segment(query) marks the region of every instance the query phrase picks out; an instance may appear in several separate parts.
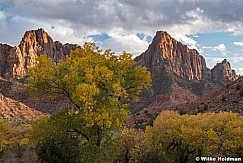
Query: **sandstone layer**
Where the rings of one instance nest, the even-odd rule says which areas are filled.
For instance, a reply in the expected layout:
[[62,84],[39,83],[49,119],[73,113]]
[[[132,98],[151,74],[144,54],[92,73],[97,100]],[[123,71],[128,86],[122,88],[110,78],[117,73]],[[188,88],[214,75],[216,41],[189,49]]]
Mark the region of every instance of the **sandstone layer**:
[[[31,30],[26,32],[19,45],[12,48],[7,48],[7,51],[5,48],[5,53],[0,52],[1,58],[1,62],[0,64],[3,65],[4,69],[0,69],[1,75],[4,79],[15,78],[20,79],[25,77],[27,74],[27,70],[32,67],[36,66],[36,60],[37,56],[44,54],[50,57],[55,64],[61,60],[65,60],[65,57],[70,54],[70,50],[74,50],[79,47],[81,47],[75,44],[63,44],[57,41],[55,43],[53,40],[44,30],[40,28],[41,29],[35,30]],[[6,58],[3,61],[2,58]],[[1,56],[4,55],[4,57]]]

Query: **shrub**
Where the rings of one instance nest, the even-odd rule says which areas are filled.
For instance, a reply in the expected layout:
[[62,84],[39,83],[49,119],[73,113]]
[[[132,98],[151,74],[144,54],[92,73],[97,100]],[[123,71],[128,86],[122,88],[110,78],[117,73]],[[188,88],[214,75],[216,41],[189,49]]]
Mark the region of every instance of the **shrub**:
[[198,111],[198,113],[203,113],[208,110],[208,106],[209,105],[205,104],[203,106],[202,105]]
[[236,85],[236,90],[240,90],[241,89],[241,85],[239,84]]
[[226,96],[224,94],[221,99],[223,103],[224,102],[226,101]]
[[208,110],[208,105],[206,104],[204,104],[203,107],[204,112]]
[[187,113],[187,112],[181,109],[180,111],[179,109],[179,114],[182,115]]
[[237,104],[235,103],[239,103],[240,102],[236,99],[234,99],[233,102],[233,103]]
[[242,98],[243,96],[243,88],[241,88],[240,91],[240,93],[239,93]]
[[227,90],[230,86],[230,84],[227,84],[226,86]]
[[79,143],[78,139],[73,138],[69,137],[66,137],[65,139],[58,141],[52,139],[48,139],[43,142],[36,145],[36,149],[39,161],[50,162],[62,163],[63,162],[75,163],[79,161],[79,148],[78,150]]

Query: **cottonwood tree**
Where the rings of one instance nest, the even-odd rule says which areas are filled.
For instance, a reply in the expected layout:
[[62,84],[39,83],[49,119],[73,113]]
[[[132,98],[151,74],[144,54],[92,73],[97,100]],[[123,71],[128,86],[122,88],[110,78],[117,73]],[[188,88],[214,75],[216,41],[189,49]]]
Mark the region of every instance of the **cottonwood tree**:
[[[38,59],[38,65],[29,71],[29,80],[28,89],[31,94],[56,96],[57,95],[63,95],[69,99],[76,109],[64,111],[63,113],[49,117],[47,126],[50,128],[51,125],[56,126],[53,128],[58,128],[61,130],[53,130],[57,136],[68,134],[75,135],[82,139],[83,144],[91,143],[92,141],[93,146],[100,148],[108,140],[106,136],[112,133],[111,131],[122,128],[124,122],[124,118],[129,114],[129,103],[135,101],[139,100],[139,93],[145,88],[149,87],[151,82],[150,74],[144,67],[136,66],[131,54],[124,52],[120,55],[116,55],[109,50],[103,52],[93,43],[85,43],[83,47],[71,52],[69,57],[68,55],[65,61],[55,64],[45,55],[41,55]],[[45,130],[38,126],[39,122],[35,122],[31,136],[38,142],[42,142],[41,137],[36,136]],[[51,130],[49,136],[52,137],[54,133]]]

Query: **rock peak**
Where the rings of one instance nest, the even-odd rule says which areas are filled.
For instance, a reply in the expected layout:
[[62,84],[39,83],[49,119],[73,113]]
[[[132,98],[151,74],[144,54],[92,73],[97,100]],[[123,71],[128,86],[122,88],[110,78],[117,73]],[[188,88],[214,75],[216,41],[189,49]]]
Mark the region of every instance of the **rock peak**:
[[173,73],[181,77],[185,78],[189,80],[201,80],[205,79],[209,80],[213,79],[218,80],[223,80],[223,83],[227,83],[224,81],[231,81],[236,79],[235,73],[231,68],[230,63],[226,59],[222,61],[223,62],[216,65],[218,66],[211,71],[206,66],[206,62],[204,57],[200,55],[196,49],[190,49],[185,45],[171,37],[167,32],[163,31],[157,31],[155,36],[152,42],[149,46],[147,50],[139,56],[134,59],[139,64],[137,65],[146,66],[151,73],[152,78],[158,78],[163,74],[168,72]]
[[[52,61],[56,63],[60,61],[61,60],[65,60],[66,55],[69,55],[70,51],[75,49],[80,46],[72,44],[67,44],[63,45],[62,43],[58,42],[54,42],[53,40],[43,28],[38,28],[40,29],[26,31],[23,38],[19,45],[9,49],[5,56],[6,60],[4,60],[4,68],[0,69],[1,77],[8,79],[12,77],[15,78],[24,78],[27,74],[27,70],[32,67],[36,66],[36,58],[40,55],[44,54],[48,56],[52,59]],[[5,50],[0,49],[0,53]],[[1,53],[0,56],[2,55]]]
[[146,66],[151,73],[153,78],[158,77],[167,72],[174,73],[182,77],[186,78],[190,80],[201,80],[207,73],[206,63],[204,58],[199,54],[197,50],[191,50],[185,45],[171,37],[167,32],[163,31],[157,31],[155,36],[152,42],[147,50],[140,56],[134,59],[139,65]]
[[37,30],[32,30],[26,31],[23,38],[22,37],[22,42],[27,42],[31,44],[35,42],[37,42],[41,45],[48,43],[52,43],[53,41],[52,39],[47,33],[44,29],[40,28]]
[[225,59],[220,63],[217,63],[216,67],[215,65],[214,67],[211,71],[212,75],[212,79],[215,81],[219,81],[223,83],[224,84],[230,83],[229,82],[237,79],[238,78],[236,74],[235,70],[232,70],[231,67],[230,63]]
[[163,35],[170,35],[165,31],[157,31],[156,34],[156,36]]

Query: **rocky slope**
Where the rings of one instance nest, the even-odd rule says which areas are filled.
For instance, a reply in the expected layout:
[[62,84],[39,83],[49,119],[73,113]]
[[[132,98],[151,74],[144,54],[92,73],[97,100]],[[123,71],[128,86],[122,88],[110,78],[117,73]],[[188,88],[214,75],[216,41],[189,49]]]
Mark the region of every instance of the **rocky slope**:
[[68,99],[62,96],[55,97],[39,96],[38,97],[34,96],[30,96],[26,88],[26,84],[19,82],[12,80],[14,81],[10,81],[5,79],[0,78],[0,93],[4,96],[14,100],[20,102],[29,107],[36,110],[40,111],[44,113],[51,113],[55,112],[69,108],[73,108],[74,107],[70,104]]
[[[181,114],[196,114],[210,112],[223,112],[221,111],[238,113],[243,116],[243,77],[240,78],[223,87],[217,89],[211,93],[207,95],[200,98],[196,98],[191,101],[183,101],[183,96],[179,97],[180,101],[176,102],[171,98],[167,94],[167,103],[165,99],[159,99],[151,101],[150,105],[149,105],[141,110],[136,112],[135,114],[129,116],[126,120],[127,125],[132,126],[143,127],[148,124],[152,124],[153,121],[162,110],[172,110],[177,111]],[[168,102],[173,102],[173,105],[168,105]],[[160,105],[161,101],[165,105]],[[181,94],[185,94],[182,91]],[[158,106],[153,104],[159,104]],[[170,95],[173,96],[173,93]]]
[[8,98],[4,96],[0,93],[0,118],[2,119],[6,119],[11,121],[16,122],[24,123],[29,122],[38,116],[43,115],[43,113],[30,108],[30,107],[27,106],[18,101],[16,101],[12,99]]
[[199,100],[189,104],[179,105],[175,106],[171,109],[176,110],[177,110],[183,113],[195,114],[205,112],[214,112],[227,111],[236,112],[242,115],[243,115],[243,77],[241,77],[235,81],[231,83],[226,85],[226,86],[221,88],[206,96],[205,96]]
[[53,40],[43,29],[40,29],[36,30],[31,30],[26,32],[22,40],[18,46],[6,48],[1,48],[3,52],[3,53],[0,51],[1,58],[6,58],[0,62],[2,69],[0,69],[0,73],[3,78],[7,79],[12,78],[16,78],[20,79],[26,76],[27,74],[27,70],[32,67],[35,66],[37,56],[42,55],[40,54],[45,54],[51,58],[52,58],[53,62],[57,63],[60,60],[64,60],[66,55],[68,55],[70,51],[75,49],[80,46],[73,44],[63,44],[57,41],[55,43]]

